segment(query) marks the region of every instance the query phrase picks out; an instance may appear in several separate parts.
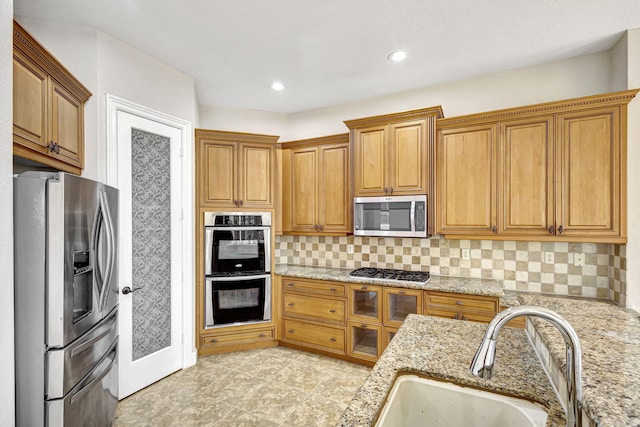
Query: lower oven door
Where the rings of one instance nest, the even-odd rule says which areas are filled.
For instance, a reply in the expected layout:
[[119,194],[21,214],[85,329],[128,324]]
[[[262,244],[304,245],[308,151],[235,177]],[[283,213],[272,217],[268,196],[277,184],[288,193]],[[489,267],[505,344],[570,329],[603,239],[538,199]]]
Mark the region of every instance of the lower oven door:
[[271,320],[271,275],[264,275],[233,277],[206,277],[205,294],[205,327],[267,321]]
[[116,338],[103,357],[95,366],[88,375],[84,378],[62,399],[46,400],[46,423],[47,427],[82,426],[108,427],[112,425],[118,400],[118,369],[117,358],[118,338]]

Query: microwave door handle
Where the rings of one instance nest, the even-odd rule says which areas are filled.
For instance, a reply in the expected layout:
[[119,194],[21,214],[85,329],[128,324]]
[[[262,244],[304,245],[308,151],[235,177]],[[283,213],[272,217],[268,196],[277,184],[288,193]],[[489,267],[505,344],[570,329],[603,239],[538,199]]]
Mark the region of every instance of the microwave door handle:
[[414,201],[411,202],[410,215],[410,225],[411,223],[410,231],[411,233],[415,233],[416,228],[415,227],[415,216],[416,202]]
[[101,211],[106,227],[107,259],[106,266],[106,271],[103,278],[103,284],[100,297],[100,302],[99,307],[101,312],[105,303],[109,287],[112,277],[115,261],[115,247],[114,243],[115,241],[113,221],[110,213],[106,193],[102,190],[99,191],[99,199]]
[[214,230],[210,228],[205,228],[205,240],[204,244],[205,246],[205,258],[204,256],[205,264],[205,275],[210,275],[212,272],[212,256],[213,234]]

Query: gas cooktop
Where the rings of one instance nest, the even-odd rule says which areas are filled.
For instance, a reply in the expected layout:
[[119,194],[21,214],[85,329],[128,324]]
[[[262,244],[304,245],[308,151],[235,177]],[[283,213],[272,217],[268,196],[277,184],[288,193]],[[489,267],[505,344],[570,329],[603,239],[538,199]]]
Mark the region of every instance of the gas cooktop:
[[370,278],[369,279],[384,281],[411,282],[414,283],[426,283],[430,277],[430,273],[421,271],[408,271],[392,269],[368,268],[360,268],[352,271],[350,274],[351,277]]

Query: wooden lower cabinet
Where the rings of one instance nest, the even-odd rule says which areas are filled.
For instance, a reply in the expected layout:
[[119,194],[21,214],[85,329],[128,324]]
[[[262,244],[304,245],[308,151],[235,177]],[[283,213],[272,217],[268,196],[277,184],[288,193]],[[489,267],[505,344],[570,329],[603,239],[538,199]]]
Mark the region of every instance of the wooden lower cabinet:
[[487,296],[460,294],[431,291],[425,291],[425,314],[430,316],[489,323],[498,312],[499,306],[499,298]]
[[345,353],[345,332],[344,327],[335,327],[297,320],[283,318],[283,332],[282,341],[305,346],[322,351],[344,355]]
[[345,316],[345,302],[337,299],[329,299],[324,297],[300,295],[288,294],[283,294],[283,300],[282,313],[286,316],[315,318],[320,320],[338,324],[344,324]]
[[275,339],[275,327],[264,328],[236,329],[228,328],[216,330],[208,334],[201,334],[200,339],[199,354],[203,355],[221,353],[266,347],[277,346],[278,342]]
[[390,327],[384,326],[383,329],[383,336],[382,334],[383,342],[383,349],[387,349],[386,348],[389,344],[399,329],[395,327]]
[[382,325],[369,324],[358,322],[348,322],[348,345],[347,354],[351,357],[375,362],[382,353],[383,349],[382,330]]

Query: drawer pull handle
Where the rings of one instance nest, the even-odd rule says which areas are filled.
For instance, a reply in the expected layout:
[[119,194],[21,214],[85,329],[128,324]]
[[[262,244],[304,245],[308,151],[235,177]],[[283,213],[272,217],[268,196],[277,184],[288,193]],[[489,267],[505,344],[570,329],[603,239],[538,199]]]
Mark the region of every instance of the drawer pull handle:
[[261,333],[260,332],[259,337],[264,337],[267,335],[265,333]]
[[330,288],[330,291],[335,292],[338,290],[335,288]]
[[334,309],[329,310],[330,313],[334,313],[337,311]]
[[462,315],[461,319],[462,317],[462,320],[468,320],[466,316],[464,315]]
[[288,287],[294,287],[294,283],[288,283]]
[[402,290],[398,291],[398,294],[404,295],[406,292]]
[[336,338],[332,337],[331,339],[330,337],[330,341],[335,342],[337,341]]
[[464,305],[464,302],[462,301],[456,301],[455,303],[458,305]]
[[290,329],[289,331],[288,329],[288,333],[293,334],[294,333],[294,329]]
[[216,343],[219,341],[217,339],[214,339],[210,340],[210,343]]
[[367,325],[366,324],[362,324],[361,327],[362,329],[366,329],[367,327]]
[[363,286],[359,289],[364,290],[368,289],[368,287],[367,286]]
[[294,305],[294,303],[289,303],[287,304],[289,307],[293,307]]

